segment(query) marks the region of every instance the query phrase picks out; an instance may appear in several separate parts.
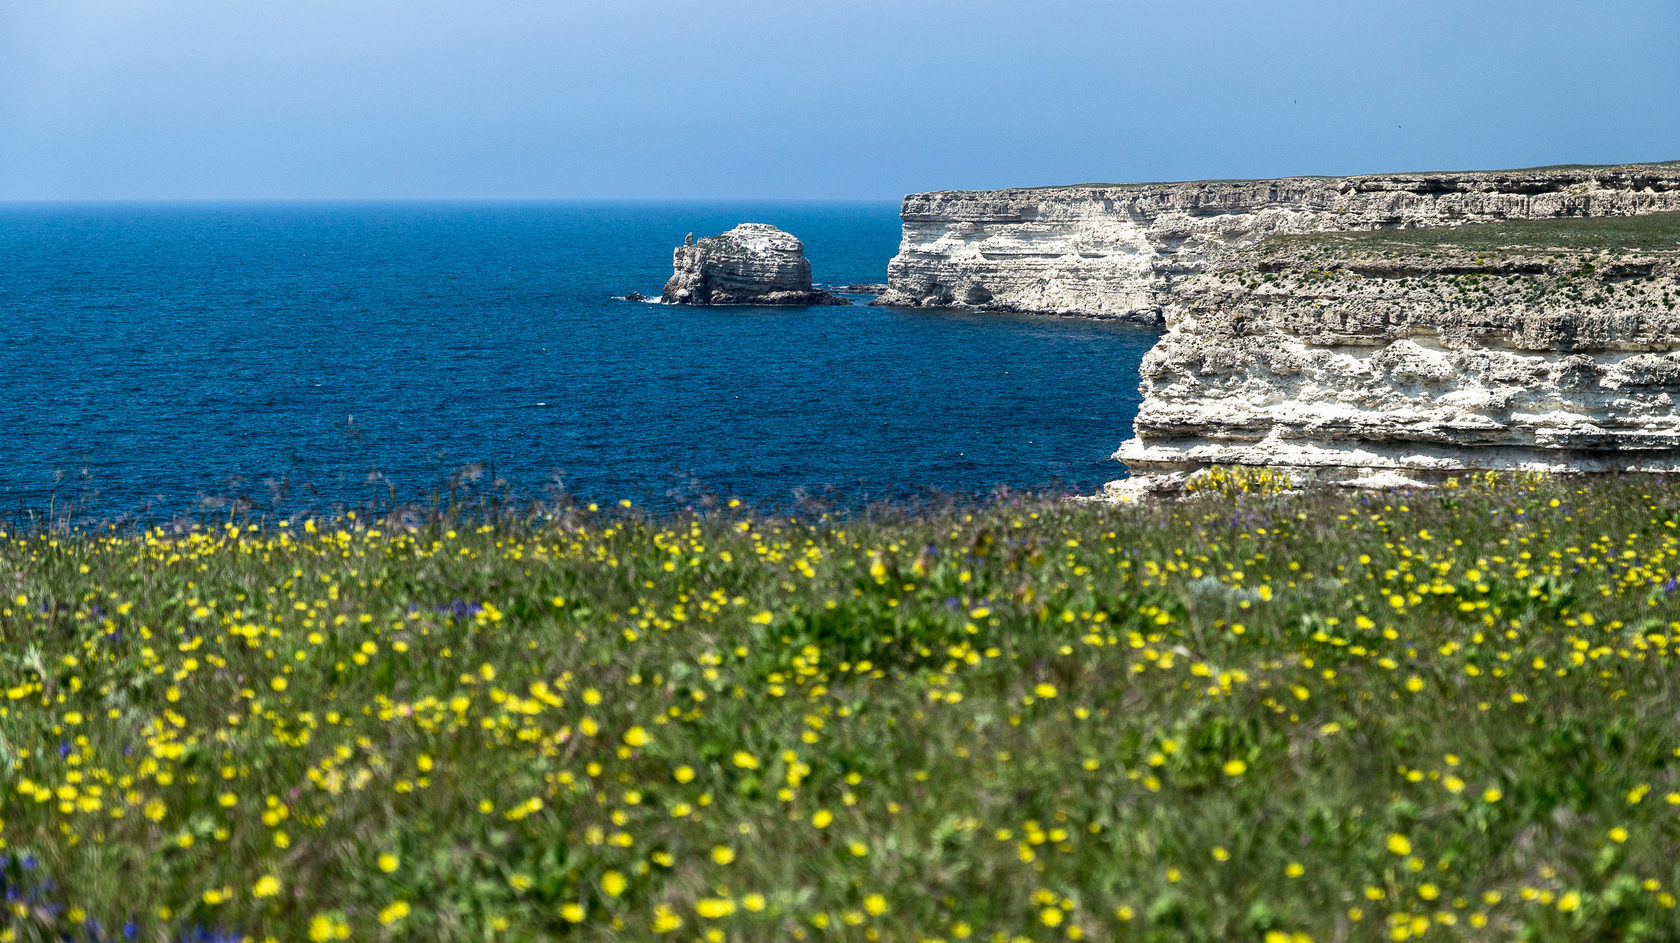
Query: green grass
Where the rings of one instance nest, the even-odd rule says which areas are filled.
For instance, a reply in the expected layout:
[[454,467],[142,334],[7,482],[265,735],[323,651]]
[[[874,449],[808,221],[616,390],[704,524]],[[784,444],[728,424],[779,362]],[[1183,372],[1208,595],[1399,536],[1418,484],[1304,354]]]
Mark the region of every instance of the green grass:
[[1664,212],[1640,216],[1564,218],[1502,221],[1454,226],[1277,236],[1263,243],[1264,248],[1275,250],[1313,249],[1374,254],[1393,251],[1422,255],[1440,252],[1486,252],[1513,251],[1561,253],[1587,251],[1680,252],[1680,212]]
[[[1106,189],[1130,189],[1167,186],[1191,186],[1201,184],[1233,184],[1262,183],[1273,179],[1328,180],[1368,177],[1427,177],[1447,175],[1458,176],[1488,176],[1521,173],[1535,173],[1629,169],[1657,171],[1673,171],[1680,168],[1680,161],[1660,161],[1643,163],[1598,165],[1586,164],[1565,164],[1520,168],[1497,169],[1382,172],[1342,175],[1302,174],[1273,178],[1220,178],[1189,180],[1106,183],[1098,182],[1006,188],[1010,191],[1031,192],[1051,190]],[[978,192],[974,191],[931,191],[936,192]]]
[[1655,478],[1472,482],[1425,494],[1243,496],[1232,487],[1158,509],[1033,502],[804,522],[724,512],[699,519],[590,514],[393,532],[363,522],[190,532],[9,534],[0,544],[0,814],[11,939],[112,938],[131,919],[141,940],[169,940],[200,927],[254,939],[1109,940],[1674,939],[1680,871],[1680,728],[1675,722],[1680,483]]

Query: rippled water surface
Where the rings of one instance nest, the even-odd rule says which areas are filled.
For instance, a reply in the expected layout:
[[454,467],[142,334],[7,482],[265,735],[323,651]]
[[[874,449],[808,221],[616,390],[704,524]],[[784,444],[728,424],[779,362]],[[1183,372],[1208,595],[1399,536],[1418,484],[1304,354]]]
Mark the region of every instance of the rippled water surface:
[[202,510],[243,497],[261,511],[364,501],[376,494],[417,500],[475,461],[528,498],[559,480],[575,495],[670,505],[708,491],[777,506],[802,489],[850,503],[935,489],[1062,486],[1088,489],[1123,472],[1108,456],[1130,432],[1139,360],[1156,336],[1145,329],[1081,320],[861,307],[681,309],[614,299],[631,290],[657,296],[684,233],[712,234],[742,221],[769,221],[803,238],[818,283],[882,282],[899,235],[894,204],[243,205],[0,207],[0,426],[6,433],[0,492],[10,511],[95,496],[98,516]]

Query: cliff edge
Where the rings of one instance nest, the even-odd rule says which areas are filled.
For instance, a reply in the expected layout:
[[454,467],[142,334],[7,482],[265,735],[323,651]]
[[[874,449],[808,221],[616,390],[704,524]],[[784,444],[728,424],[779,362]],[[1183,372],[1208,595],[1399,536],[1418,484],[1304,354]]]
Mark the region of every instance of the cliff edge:
[[[1135,436],[1114,455],[1139,476],[1189,472],[1217,463],[1294,468],[1300,477],[1345,480],[1389,472],[1416,478],[1485,468],[1553,472],[1680,471],[1680,212],[1639,217],[1511,221],[1449,228],[1278,237],[1226,255],[1202,273],[1180,281],[1166,310],[1168,330],[1144,361]],[[1615,198],[1617,208],[1667,192],[1640,190]]]
[[901,203],[902,245],[889,267],[889,289],[876,303],[911,306],[971,306],[1021,311],[1115,317],[1159,325],[1179,283],[1230,252],[1271,237],[1288,234],[1449,226],[1496,220],[1639,215],[1680,208],[1680,162],[1592,167],[1562,167],[1507,171],[1425,173],[1122,185],[1097,185],[988,191],[945,191],[907,195]]

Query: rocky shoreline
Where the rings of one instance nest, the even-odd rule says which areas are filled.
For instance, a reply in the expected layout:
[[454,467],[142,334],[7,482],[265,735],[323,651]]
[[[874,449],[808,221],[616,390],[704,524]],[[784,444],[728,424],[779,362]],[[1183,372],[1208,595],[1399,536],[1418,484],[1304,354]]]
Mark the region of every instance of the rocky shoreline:
[[[852,284],[835,290],[879,296],[872,303],[1124,319],[1166,329],[1142,362],[1134,435],[1113,454],[1133,475],[1107,489],[1114,498],[1176,488],[1214,466],[1266,467],[1290,478],[1377,487],[1420,483],[1468,472],[1676,472],[1680,464],[1680,163],[1510,171],[933,193],[905,197],[903,241],[885,286]],[[851,303],[814,287],[800,240],[771,226],[751,223],[678,247],[663,300],[669,304],[809,305]]]

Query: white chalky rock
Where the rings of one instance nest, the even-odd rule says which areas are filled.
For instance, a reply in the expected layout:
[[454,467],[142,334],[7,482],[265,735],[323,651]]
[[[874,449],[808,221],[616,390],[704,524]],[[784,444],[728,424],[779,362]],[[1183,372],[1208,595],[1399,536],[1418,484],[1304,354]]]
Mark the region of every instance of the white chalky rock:
[[1438,226],[1502,219],[1633,215],[1680,208],[1680,163],[1510,171],[1287,178],[1268,180],[1084,186],[910,194],[903,199],[901,247],[889,267],[889,290],[875,303],[914,306],[970,306],[1032,312],[1111,316],[1158,325],[1178,283],[1230,250],[1277,234]]

